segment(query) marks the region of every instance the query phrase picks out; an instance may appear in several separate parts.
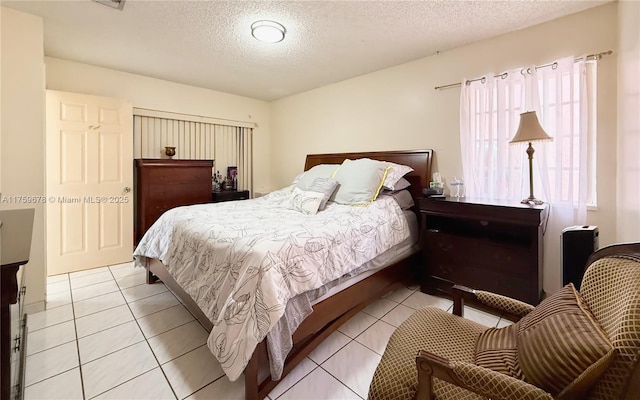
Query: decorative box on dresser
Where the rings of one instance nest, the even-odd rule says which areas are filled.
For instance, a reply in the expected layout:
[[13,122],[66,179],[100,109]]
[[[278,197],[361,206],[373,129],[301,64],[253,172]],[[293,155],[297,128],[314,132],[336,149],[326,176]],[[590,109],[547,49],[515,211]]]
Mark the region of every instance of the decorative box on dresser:
[[24,367],[26,351],[27,317],[23,309],[26,290],[24,275],[24,267],[29,262],[34,215],[35,209],[22,209],[18,210],[6,210],[0,211],[0,248],[1,278],[0,355],[0,399],[21,399],[24,391]]
[[521,300],[534,305],[538,304],[542,296],[543,246],[543,234],[548,216],[548,205],[528,205],[514,202],[450,197],[443,199],[422,198],[418,201],[422,220],[421,240],[425,264],[421,285],[422,291],[448,293],[452,285],[459,284],[473,288],[490,291]]
[[152,224],[159,218],[161,214],[170,209],[179,206],[211,202],[213,160],[140,159],[135,159],[135,242],[137,243]]

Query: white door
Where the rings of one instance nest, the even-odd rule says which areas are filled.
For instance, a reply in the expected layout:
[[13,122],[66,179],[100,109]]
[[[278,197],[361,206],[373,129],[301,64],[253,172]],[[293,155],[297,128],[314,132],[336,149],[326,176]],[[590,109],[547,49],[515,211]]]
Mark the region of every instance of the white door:
[[47,275],[53,275],[126,262],[132,260],[133,244],[133,144],[132,106],[122,100],[72,93],[47,90],[46,121],[47,266]]

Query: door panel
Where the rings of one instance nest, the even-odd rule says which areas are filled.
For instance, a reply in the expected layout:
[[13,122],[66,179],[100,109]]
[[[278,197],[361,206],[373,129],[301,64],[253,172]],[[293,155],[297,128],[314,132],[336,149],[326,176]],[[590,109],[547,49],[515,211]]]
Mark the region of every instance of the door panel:
[[133,186],[133,172],[132,168],[133,150],[132,106],[122,100],[65,92],[47,91],[47,140],[46,144],[47,186],[47,263],[48,275],[52,275],[126,262],[132,260],[133,244],[133,197],[127,189]]

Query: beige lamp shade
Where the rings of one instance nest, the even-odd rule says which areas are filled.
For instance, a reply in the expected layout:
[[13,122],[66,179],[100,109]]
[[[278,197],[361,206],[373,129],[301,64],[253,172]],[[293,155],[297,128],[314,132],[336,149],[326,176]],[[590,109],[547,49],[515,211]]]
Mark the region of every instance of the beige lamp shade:
[[537,117],[535,111],[529,111],[521,114],[519,128],[510,143],[539,141],[542,140],[553,140],[553,138],[548,135],[541,126]]

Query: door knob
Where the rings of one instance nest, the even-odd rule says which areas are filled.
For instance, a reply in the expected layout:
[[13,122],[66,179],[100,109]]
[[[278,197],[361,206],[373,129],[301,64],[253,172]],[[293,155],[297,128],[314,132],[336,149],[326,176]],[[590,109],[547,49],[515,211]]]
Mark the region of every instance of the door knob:
[[125,187],[124,190],[125,193],[127,193],[131,192],[131,188],[129,187]]

